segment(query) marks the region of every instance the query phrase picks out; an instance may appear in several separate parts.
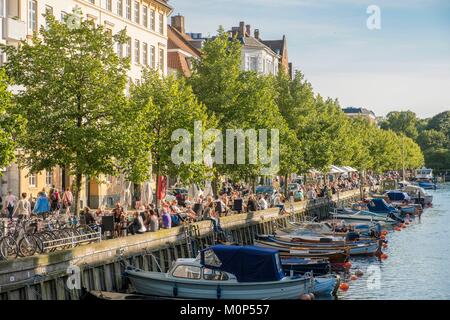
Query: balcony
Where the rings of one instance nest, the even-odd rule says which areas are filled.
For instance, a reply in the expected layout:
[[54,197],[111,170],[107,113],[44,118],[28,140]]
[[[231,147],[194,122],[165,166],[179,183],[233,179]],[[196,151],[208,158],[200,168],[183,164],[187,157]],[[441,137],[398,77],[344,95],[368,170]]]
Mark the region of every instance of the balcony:
[[23,40],[26,38],[27,34],[27,26],[25,22],[11,18],[7,17],[9,18],[3,18],[3,38],[8,41],[18,41]]

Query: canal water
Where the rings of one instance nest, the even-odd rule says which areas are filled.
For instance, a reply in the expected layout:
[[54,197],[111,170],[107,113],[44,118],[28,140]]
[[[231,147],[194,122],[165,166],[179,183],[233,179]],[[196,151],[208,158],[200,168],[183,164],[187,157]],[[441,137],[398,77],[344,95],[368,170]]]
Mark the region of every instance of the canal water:
[[388,256],[387,260],[380,261],[376,258],[355,258],[351,260],[352,264],[351,273],[360,270],[364,272],[363,276],[354,281],[348,280],[350,287],[347,292],[339,291],[338,299],[384,299],[388,300],[401,299],[450,299],[450,184],[441,185],[439,190],[429,192],[434,196],[433,207],[426,209],[422,215],[420,222],[417,217],[414,222],[405,229],[399,232],[391,231],[387,237],[388,241],[388,248],[383,250]]

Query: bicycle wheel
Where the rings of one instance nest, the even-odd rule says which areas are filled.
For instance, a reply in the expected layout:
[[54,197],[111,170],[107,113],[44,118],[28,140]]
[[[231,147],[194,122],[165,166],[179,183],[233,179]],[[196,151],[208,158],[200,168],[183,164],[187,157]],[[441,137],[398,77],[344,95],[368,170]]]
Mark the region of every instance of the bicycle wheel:
[[37,249],[37,243],[35,238],[31,235],[26,235],[19,241],[18,246],[20,255],[25,257],[27,256],[31,256],[35,254]]
[[3,259],[7,259],[5,260],[17,258],[18,254],[18,250],[16,241],[11,237],[6,236],[1,239],[0,240],[0,253]]
[[40,254],[43,254],[45,249],[44,247],[44,243],[45,239],[43,233],[36,233],[34,235],[36,242],[37,248],[36,252]]

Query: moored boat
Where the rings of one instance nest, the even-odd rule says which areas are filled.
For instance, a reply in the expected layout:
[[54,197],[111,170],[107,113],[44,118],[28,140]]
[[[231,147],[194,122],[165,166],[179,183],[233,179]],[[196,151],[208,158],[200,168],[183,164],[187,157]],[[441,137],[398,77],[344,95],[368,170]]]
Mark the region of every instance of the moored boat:
[[125,276],[129,278],[136,291],[140,294],[165,297],[204,299],[297,299],[303,294],[312,293],[314,289],[314,279],[312,275],[296,276],[286,276],[282,269],[280,256],[278,250],[251,246],[234,246],[216,245],[201,251],[198,259],[177,259],[168,273],[149,272],[129,266],[125,271]]

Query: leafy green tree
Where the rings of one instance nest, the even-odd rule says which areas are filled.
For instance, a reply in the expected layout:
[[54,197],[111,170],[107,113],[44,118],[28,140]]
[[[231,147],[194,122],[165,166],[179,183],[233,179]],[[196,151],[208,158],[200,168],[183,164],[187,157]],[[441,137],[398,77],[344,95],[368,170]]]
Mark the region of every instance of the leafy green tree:
[[13,161],[15,156],[15,143],[14,139],[17,132],[20,131],[21,126],[18,118],[16,117],[10,112],[13,105],[12,96],[11,92],[8,89],[10,83],[3,67],[0,71],[0,168],[3,168]]
[[119,160],[123,154],[122,131],[123,107],[126,103],[125,90],[130,63],[128,59],[119,58],[115,53],[115,43],[125,43],[127,38],[124,32],[111,36],[108,30],[102,26],[83,19],[77,28],[57,21],[52,15],[46,15],[47,27],[41,27],[38,35],[33,37],[31,43],[24,41],[17,47],[8,46],[3,48],[9,58],[5,68],[17,85],[21,85],[25,89],[15,96],[16,105],[13,112],[27,120],[24,134],[20,135],[17,140],[18,144],[24,151],[20,158],[20,164],[29,168],[32,173],[58,166],[65,166],[75,177],[75,209],[78,213],[80,189],[83,175],[96,177],[102,174],[116,174],[119,169]]
[[419,134],[419,136],[417,140],[419,144],[422,148],[423,150],[427,150],[431,148],[444,148],[448,147],[450,142],[449,137],[447,137],[445,133],[441,131],[437,131],[433,129],[429,129],[431,130],[425,130]]
[[387,117],[385,121],[381,123],[381,128],[387,130],[391,130],[397,133],[401,133],[413,139],[416,139],[418,135],[417,127],[417,117],[415,113],[411,111],[403,111],[399,112],[396,111],[388,113]]
[[441,132],[445,134],[448,140],[450,140],[450,111],[445,111],[435,116],[429,120],[427,129],[434,130]]
[[[153,172],[157,175],[157,179],[161,176],[179,176],[182,181],[189,183],[198,183],[206,178],[209,170],[203,161],[195,162],[195,153],[203,150],[205,144],[201,143],[198,147],[194,145],[194,123],[198,121],[201,125],[199,134],[203,135],[204,131],[208,128],[208,119],[205,106],[198,101],[191,88],[182,77],[178,79],[172,76],[161,78],[158,72],[147,70],[143,74],[140,84],[132,87],[130,100],[134,110],[144,110],[142,114],[142,125],[149,134],[145,139],[142,150],[149,150],[152,157],[141,157],[142,161],[148,161],[153,167]],[[172,151],[180,141],[172,138],[172,134],[179,129],[188,131],[191,143],[187,161],[182,163],[173,162]]]

